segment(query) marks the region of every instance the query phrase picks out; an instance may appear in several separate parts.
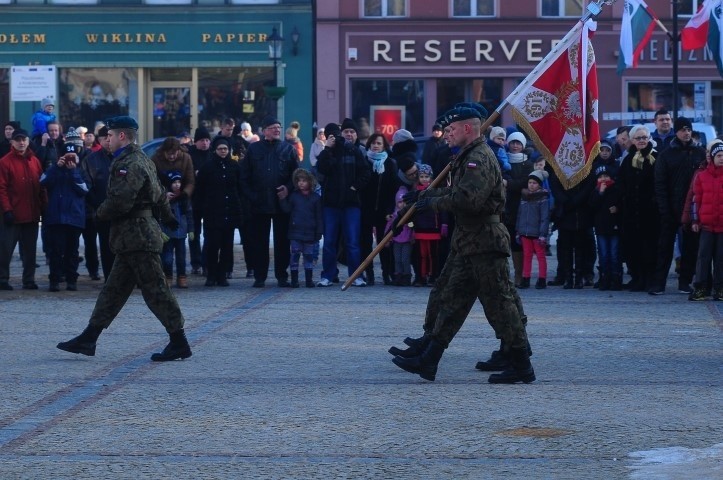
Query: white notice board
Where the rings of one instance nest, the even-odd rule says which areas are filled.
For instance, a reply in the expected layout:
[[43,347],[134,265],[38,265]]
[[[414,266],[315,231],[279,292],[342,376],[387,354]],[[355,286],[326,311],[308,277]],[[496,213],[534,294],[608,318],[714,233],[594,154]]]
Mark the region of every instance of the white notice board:
[[57,71],[55,66],[17,66],[11,67],[11,101],[17,102],[22,101],[40,101],[45,98],[50,98],[55,102],[57,99]]

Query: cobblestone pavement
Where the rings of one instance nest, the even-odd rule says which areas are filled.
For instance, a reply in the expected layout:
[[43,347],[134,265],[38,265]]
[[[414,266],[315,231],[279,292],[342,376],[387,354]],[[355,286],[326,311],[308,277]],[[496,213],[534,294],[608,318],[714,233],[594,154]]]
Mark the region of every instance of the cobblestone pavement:
[[[685,295],[671,293],[658,297],[637,293],[553,288],[521,291],[528,316],[537,381],[529,385],[492,385],[473,366],[497,345],[478,305],[442,359],[436,382],[427,382],[394,366],[386,349],[409,335],[420,335],[428,289],[376,286],[363,288],[253,289],[251,280],[234,278],[229,288],[205,288],[201,277],[193,276],[189,290],[174,289],[186,317],[186,329],[195,354],[189,360],[163,364],[148,360],[168,339],[136,291],[113,325],[101,335],[95,358],[58,351],[54,345],[77,334],[85,327],[101,284],[81,276],[78,292],[47,293],[47,267],[42,266],[37,275],[41,291],[0,291],[0,364],[0,479],[72,478],[123,479],[352,478],[533,478],[723,479],[723,358],[721,354],[723,323],[719,302],[687,302]],[[19,265],[13,264],[12,283],[19,287]]]

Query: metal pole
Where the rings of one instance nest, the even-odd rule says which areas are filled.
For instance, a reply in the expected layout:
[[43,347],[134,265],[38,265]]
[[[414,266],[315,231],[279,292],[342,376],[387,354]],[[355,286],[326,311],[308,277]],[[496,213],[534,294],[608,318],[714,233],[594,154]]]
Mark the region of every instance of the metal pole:
[[679,42],[680,42],[678,30],[678,18],[679,0],[672,0],[673,19],[672,34],[672,49],[673,53],[672,60],[672,75],[673,79],[672,86],[673,90],[672,95],[672,114],[673,120],[676,120],[678,116],[678,108],[679,102],[678,98],[679,94],[678,86],[679,68],[679,60],[678,56],[679,52]]

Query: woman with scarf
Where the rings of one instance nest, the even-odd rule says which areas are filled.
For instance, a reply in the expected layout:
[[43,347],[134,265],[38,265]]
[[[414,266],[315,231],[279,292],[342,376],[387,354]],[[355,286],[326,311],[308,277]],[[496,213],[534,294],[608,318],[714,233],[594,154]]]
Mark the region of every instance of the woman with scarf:
[[654,281],[656,262],[657,244],[659,233],[659,214],[655,197],[654,184],[654,165],[658,153],[652,140],[650,132],[644,125],[635,125],[630,132],[631,146],[620,167],[618,178],[622,199],[622,239],[623,255],[632,278],[631,282],[625,286],[632,291],[647,291],[650,283]]
[[[362,260],[371,253],[374,239],[373,231],[376,231],[377,242],[383,238],[388,215],[394,211],[395,205],[395,195],[400,184],[396,174],[397,170],[396,162],[390,155],[390,147],[385,137],[379,133],[374,133],[368,139],[366,145],[366,156],[371,168],[371,179],[361,192],[361,236],[360,243]],[[382,277],[385,285],[391,285],[393,281],[394,267],[391,249],[382,249],[379,256],[382,270]],[[367,285],[375,284],[373,261],[367,268],[365,274]]]

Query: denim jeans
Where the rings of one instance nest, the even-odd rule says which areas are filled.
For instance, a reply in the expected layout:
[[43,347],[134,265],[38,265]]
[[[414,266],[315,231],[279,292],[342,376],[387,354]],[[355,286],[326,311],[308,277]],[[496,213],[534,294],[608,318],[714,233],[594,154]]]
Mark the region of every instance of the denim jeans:
[[597,243],[600,269],[602,274],[613,276],[622,274],[622,266],[620,254],[620,239],[619,235],[597,235]]
[[181,239],[177,238],[171,238],[166,242],[164,244],[161,257],[164,272],[167,277],[171,277],[173,273],[174,256],[175,256],[176,272],[178,276],[186,276],[186,252],[185,237]]
[[324,207],[323,211],[324,217],[323,268],[321,277],[331,281],[335,277],[337,270],[337,247],[339,232],[343,228],[346,250],[348,272],[350,276],[358,267],[360,263],[360,230],[361,220],[359,207],[350,207],[340,208]]

